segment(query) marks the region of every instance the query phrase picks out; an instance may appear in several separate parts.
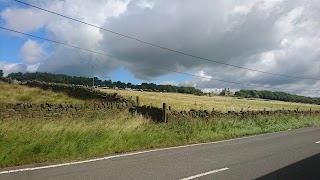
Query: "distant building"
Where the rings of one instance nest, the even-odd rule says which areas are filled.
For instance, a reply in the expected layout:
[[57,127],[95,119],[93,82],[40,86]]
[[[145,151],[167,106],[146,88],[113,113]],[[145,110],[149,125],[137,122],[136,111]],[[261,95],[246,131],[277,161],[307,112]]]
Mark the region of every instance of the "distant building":
[[225,88],[220,94],[220,95],[225,96],[233,96],[234,94],[232,91],[231,92],[229,88]]

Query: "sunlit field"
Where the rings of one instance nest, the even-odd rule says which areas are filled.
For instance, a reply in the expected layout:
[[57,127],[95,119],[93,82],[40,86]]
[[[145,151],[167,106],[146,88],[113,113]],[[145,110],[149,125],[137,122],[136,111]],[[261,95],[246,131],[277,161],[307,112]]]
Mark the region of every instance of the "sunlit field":
[[278,101],[270,101],[262,99],[246,99],[235,97],[211,96],[213,97],[205,96],[199,96],[177,93],[168,93],[150,92],[146,92],[127,90],[101,89],[101,91],[111,93],[115,92],[127,98],[131,98],[135,99],[138,95],[141,105],[151,105],[159,107],[162,107],[162,103],[166,103],[172,107],[172,109],[179,110],[202,109],[210,110],[210,111],[214,108],[215,110],[224,112],[231,111],[240,111],[243,107],[243,110],[264,110],[265,107],[267,111],[268,110],[277,110],[281,109],[292,110],[299,108],[299,110],[310,110],[311,107],[313,111],[314,110],[320,110],[320,106],[318,105],[307,104],[299,103],[294,103]]

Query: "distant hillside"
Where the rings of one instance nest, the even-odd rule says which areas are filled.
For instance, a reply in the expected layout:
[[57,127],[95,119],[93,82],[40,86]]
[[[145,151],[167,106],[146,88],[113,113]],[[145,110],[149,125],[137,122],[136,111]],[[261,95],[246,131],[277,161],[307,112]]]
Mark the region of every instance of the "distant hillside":
[[[137,85],[130,83],[125,83],[120,81],[114,82],[110,80],[101,80],[95,76],[94,82],[95,86],[112,88],[117,87],[115,88],[123,89],[127,88],[141,90],[145,91],[162,92],[175,92],[187,94],[204,95],[202,91],[193,87],[188,87],[168,85],[159,85],[152,83],[142,83],[141,85]],[[84,77],[72,76],[61,74],[55,74],[38,72],[32,73],[24,73],[18,72],[20,73],[11,73],[6,77],[20,81],[34,80],[46,82],[60,83],[80,85],[89,86],[93,85],[93,78]]]
[[320,98],[314,98],[296,95],[283,92],[275,92],[263,90],[264,91],[250,90],[240,90],[235,93],[235,96],[246,98],[259,98],[272,100],[276,100],[290,102],[308,103],[311,104],[319,104],[320,106]]

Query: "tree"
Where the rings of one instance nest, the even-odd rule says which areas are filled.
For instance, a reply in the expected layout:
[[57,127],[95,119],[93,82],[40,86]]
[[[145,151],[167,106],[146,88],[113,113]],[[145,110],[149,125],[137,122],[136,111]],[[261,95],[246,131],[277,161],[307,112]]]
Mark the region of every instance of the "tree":
[[268,99],[273,100],[277,100],[291,102],[297,102],[314,104],[318,104],[320,103],[320,99],[302,96],[294,95],[296,94],[291,94],[283,92],[277,92],[265,91],[247,90],[241,90],[237,92],[236,91],[235,95],[241,97],[248,98],[252,97],[257,98]]
[[0,70],[0,77],[3,77],[3,70]]
[[[164,92],[178,92],[182,93],[199,95],[203,95],[202,91],[193,87],[181,87],[170,85],[159,85],[152,83],[143,83],[140,85],[135,85],[131,83],[125,83],[120,81],[114,82],[110,80],[106,80],[102,81],[98,77],[94,77],[94,82],[96,86],[107,87],[112,88],[116,86],[117,87],[122,89],[127,88],[137,89],[141,89],[145,91]],[[24,73],[18,72],[20,73],[12,73],[8,75],[8,78],[15,79],[19,81],[23,81],[34,80],[46,82],[57,83],[73,84],[77,85],[92,86],[92,78],[79,76],[81,77],[59,74],[55,74],[39,72],[31,73]]]

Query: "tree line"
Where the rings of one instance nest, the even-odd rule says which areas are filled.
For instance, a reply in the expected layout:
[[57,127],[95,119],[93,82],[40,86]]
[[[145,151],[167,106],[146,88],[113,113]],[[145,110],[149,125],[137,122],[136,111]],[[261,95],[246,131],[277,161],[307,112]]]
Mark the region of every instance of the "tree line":
[[[116,88],[125,89],[125,88],[136,89],[145,91],[162,92],[174,92],[188,94],[201,95],[205,95],[202,91],[193,87],[188,87],[169,85],[159,85],[152,83],[143,83],[139,85],[117,81],[113,82],[112,80],[101,80],[97,77],[94,77],[94,82],[95,86],[112,88]],[[79,76],[72,76],[61,74],[56,74],[39,72],[29,73],[12,73],[7,76],[7,78],[14,79],[20,81],[34,80],[46,82],[59,83],[89,86],[93,86],[93,79],[91,78]],[[235,92],[235,96],[246,98],[258,98],[272,100],[276,100],[290,102],[294,102],[314,104],[320,104],[320,98],[315,98],[296,95],[283,92],[275,92],[263,90],[262,91],[252,90],[242,90]],[[3,72],[4,71],[0,70],[0,77],[3,77]]]
[[[94,85],[100,87],[117,88],[124,89],[126,88],[143,90],[143,91],[166,92],[174,92],[188,94],[201,95],[205,95],[202,91],[193,87],[188,87],[169,85],[159,85],[152,83],[144,83],[137,85],[130,83],[126,83],[119,81],[114,82],[111,80],[101,80],[97,77],[94,77]],[[88,86],[93,86],[93,79],[91,78],[80,76],[71,76],[63,74],[55,74],[43,72],[25,73],[17,72],[19,73],[12,73],[7,76],[7,78],[14,79],[18,81],[23,81],[34,80],[46,82],[59,83],[79,85]]]
[[308,103],[311,104],[319,104],[320,106],[320,98],[316,98],[301,96],[287,93],[283,92],[275,92],[263,90],[262,91],[252,90],[241,90],[236,92],[235,91],[235,96],[246,98],[259,98],[271,100],[276,100],[290,102]]

